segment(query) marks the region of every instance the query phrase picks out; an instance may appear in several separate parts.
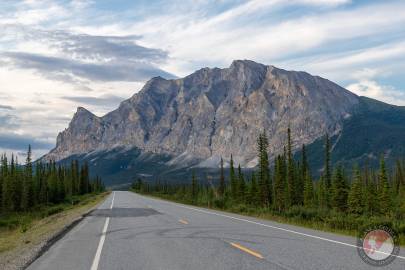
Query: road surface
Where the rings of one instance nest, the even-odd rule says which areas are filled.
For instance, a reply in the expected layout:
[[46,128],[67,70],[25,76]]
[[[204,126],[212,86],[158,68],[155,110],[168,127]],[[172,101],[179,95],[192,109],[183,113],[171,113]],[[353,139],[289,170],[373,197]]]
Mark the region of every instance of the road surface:
[[[27,268],[31,270],[113,270],[130,269],[171,270],[248,269],[306,269],[310,270],[321,269],[371,269],[375,268],[362,261],[357,252],[354,238],[267,221],[159,200],[124,191],[115,191],[90,215],[81,222]],[[402,250],[399,255],[392,264],[375,269],[405,269],[405,256]]]

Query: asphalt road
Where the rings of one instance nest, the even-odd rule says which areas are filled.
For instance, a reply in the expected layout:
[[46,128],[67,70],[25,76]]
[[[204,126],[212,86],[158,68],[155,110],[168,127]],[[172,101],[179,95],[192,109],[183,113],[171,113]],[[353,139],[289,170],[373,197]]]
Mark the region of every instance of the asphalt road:
[[393,263],[384,267],[373,267],[362,261],[357,252],[356,239],[329,233],[252,218],[173,203],[138,195],[130,192],[117,191],[112,193],[100,207],[57,242],[27,269],[34,270],[101,270],[130,269],[171,270],[248,269],[360,269],[396,269],[405,270],[405,255],[402,250]]

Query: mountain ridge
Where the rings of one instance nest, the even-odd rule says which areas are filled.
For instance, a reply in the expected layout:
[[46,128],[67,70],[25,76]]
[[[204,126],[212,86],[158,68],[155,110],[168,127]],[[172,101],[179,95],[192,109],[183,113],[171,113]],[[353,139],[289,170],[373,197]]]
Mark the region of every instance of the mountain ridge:
[[84,108],[79,108],[68,127],[58,135],[56,146],[44,159],[61,160],[75,154],[81,154],[98,150],[110,150],[116,147],[137,147],[144,152],[173,155],[175,160],[181,157],[181,162],[199,162],[202,166],[206,165],[215,166],[221,156],[227,159],[233,154],[236,161],[244,166],[251,167],[255,166],[255,148],[257,133],[264,129],[269,132],[270,153],[276,154],[282,151],[285,131],[289,125],[293,132],[294,148],[298,149],[301,143],[311,143],[325,133],[334,134],[340,132],[343,119],[350,116],[352,109],[359,101],[359,97],[329,80],[300,71],[289,71],[247,60],[234,60],[229,68],[203,68],[183,78],[167,80],[161,77],[155,77],[149,80],[140,91],[121,103],[118,108],[99,118]]

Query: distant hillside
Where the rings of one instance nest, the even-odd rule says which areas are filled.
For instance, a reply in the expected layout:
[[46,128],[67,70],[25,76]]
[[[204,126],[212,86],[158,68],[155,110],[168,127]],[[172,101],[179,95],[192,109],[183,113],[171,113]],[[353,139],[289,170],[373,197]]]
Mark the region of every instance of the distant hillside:
[[[344,120],[342,131],[332,137],[331,142],[333,147],[331,155],[332,163],[340,163],[349,166],[356,163],[360,166],[367,164],[372,167],[378,166],[379,160],[382,154],[386,158],[388,163],[392,163],[398,158],[405,158],[405,107],[390,105],[379,101],[364,97],[360,97],[359,105],[355,109],[351,118]],[[323,165],[324,149],[324,139],[320,138],[313,143],[307,146],[311,167],[321,171]],[[297,158],[301,153],[300,151],[295,154]]]

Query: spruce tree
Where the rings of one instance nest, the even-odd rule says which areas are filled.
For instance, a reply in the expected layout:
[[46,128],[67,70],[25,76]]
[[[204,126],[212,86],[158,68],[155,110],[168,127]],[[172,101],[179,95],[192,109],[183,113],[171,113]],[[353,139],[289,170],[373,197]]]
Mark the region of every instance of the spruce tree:
[[378,200],[376,200],[377,196],[377,190],[375,182],[373,178],[371,177],[370,172],[368,165],[367,159],[363,170],[364,172],[364,191],[363,195],[364,205],[364,211],[369,215],[373,215],[378,212]]
[[[301,160],[299,176],[297,178],[297,191],[298,203],[303,205],[304,201],[304,191],[306,179],[309,172],[309,168],[307,158],[307,156],[305,144],[302,145],[301,156]],[[310,176],[311,180],[312,182],[312,178]],[[313,189],[312,187],[312,191],[313,193]]]
[[303,176],[305,180],[304,183],[304,190],[303,194],[304,198],[304,206],[310,208],[314,206],[314,193],[313,182],[308,169],[307,169],[306,173]]
[[238,194],[239,202],[241,203],[245,203],[246,197],[246,184],[244,178],[244,176],[242,172],[240,164],[239,163],[238,170]]
[[249,193],[249,203],[253,205],[258,205],[256,204],[260,201],[258,189],[256,179],[255,174],[253,171],[251,178],[250,188]]
[[3,204],[3,197],[2,199],[3,193],[3,187],[5,179],[3,169],[4,171],[3,164],[3,160],[4,156],[3,154],[0,158],[0,215],[3,210],[2,208]]
[[379,181],[378,186],[378,191],[379,207],[380,213],[384,215],[388,215],[391,213],[392,209],[392,200],[391,196],[392,196],[388,181],[385,165],[385,161],[383,157],[381,157],[380,165],[380,169],[378,177]]
[[37,165],[37,171],[38,175],[36,176],[38,180],[39,186],[39,197],[38,199],[40,203],[44,204],[48,203],[48,186],[47,179],[45,173],[45,168],[44,166],[40,161]]
[[286,192],[286,182],[284,170],[283,158],[279,155],[275,160],[274,173],[274,208],[278,211],[280,212],[285,209],[286,203],[286,198],[285,200]]
[[225,192],[225,180],[224,171],[223,160],[221,156],[220,167],[220,174],[219,185],[218,192],[220,197],[223,197]]
[[10,188],[11,196],[11,202],[10,207],[13,211],[17,211],[20,209],[21,201],[21,190],[22,192],[21,183],[21,176],[20,171],[18,165],[17,157],[16,157],[12,154],[10,166],[10,170],[9,179],[11,182],[11,190]]
[[269,169],[268,152],[267,154],[268,146],[268,140],[264,131],[261,135],[260,133],[258,140],[257,140],[259,156],[259,169],[258,176],[259,180],[258,181],[260,197],[261,204],[265,207],[269,207],[271,202],[270,188],[269,183],[270,185],[270,174]]
[[11,210],[12,200],[12,194],[11,192],[12,186],[8,161],[6,155],[4,155],[2,159],[1,169],[2,173],[3,182],[2,193],[2,210],[6,212]]
[[21,209],[25,211],[27,211],[33,204],[34,199],[33,198],[33,182],[32,175],[33,173],[32,168],[31,151],[31,147],[29,144],[26,161],[22,184],[21,201]]
[[325,167],[324,171],[325,177],[325,183],[328,189],[331,185],[331,178],[330,159],[330,141],[329,136],[330,135],[326,134],[325,145]]
[[325,153],[324,170],[324,174],[325,186],[328,193],[331,187],[331,175],[330,156],[330,141],[329,136],[330,135],[326,134],[325,143]]
[[333,176],[332,191],[331,190],[332,198],[332,206],[337,210],[341,212],[345,212],[347,209],[347,202],[348,190],[344,176],[343,168],[340,164],[335,170],[334,177]]
[[298,204],[297,191],[297,185],[295,175],[296,177],[295,170],[295,163],[292,154],[291,132],[290,128],[289,127],[287,133],[288,131],[287,137],[288,135],[287,148],[287,180],[289,196],[291,205],[295,205]]
[[238,194],[237,185],[237,179],[235,173],[233,157],[232,153],[231,155],[230,164],[230,179],[231,191],[231,195],[232,199],[236,199]]
[[195,172],[193,169],[192,176],[192,180],[191,191],[191,195],[192,203],[194,203],[194,205],[197,201],[198,189],[197,179],[196,178]]
[[403,177],[403,172],[402,165],[399,159],[396,160],[395,168],[395,172],[393,184],[393,191],[395,195],[398,195],[400,192],[401,185],[403,180],[402,180],[404,176]]
[[348,211],[353,214],[358,215],[362,215],[364,211],[363,194],[362,180],[361,177],[359,169],[356,167],[354,170],[354,178],[352,182],[348,196]]
[[322,174],[320,180],[319,178],[318,189],[318,203],[319,207],[324,209],[327,208],[328,208],[328,197],[327,199],[328,194],[326,190],[327,189],[325,181],[325,176],[323,175]]

